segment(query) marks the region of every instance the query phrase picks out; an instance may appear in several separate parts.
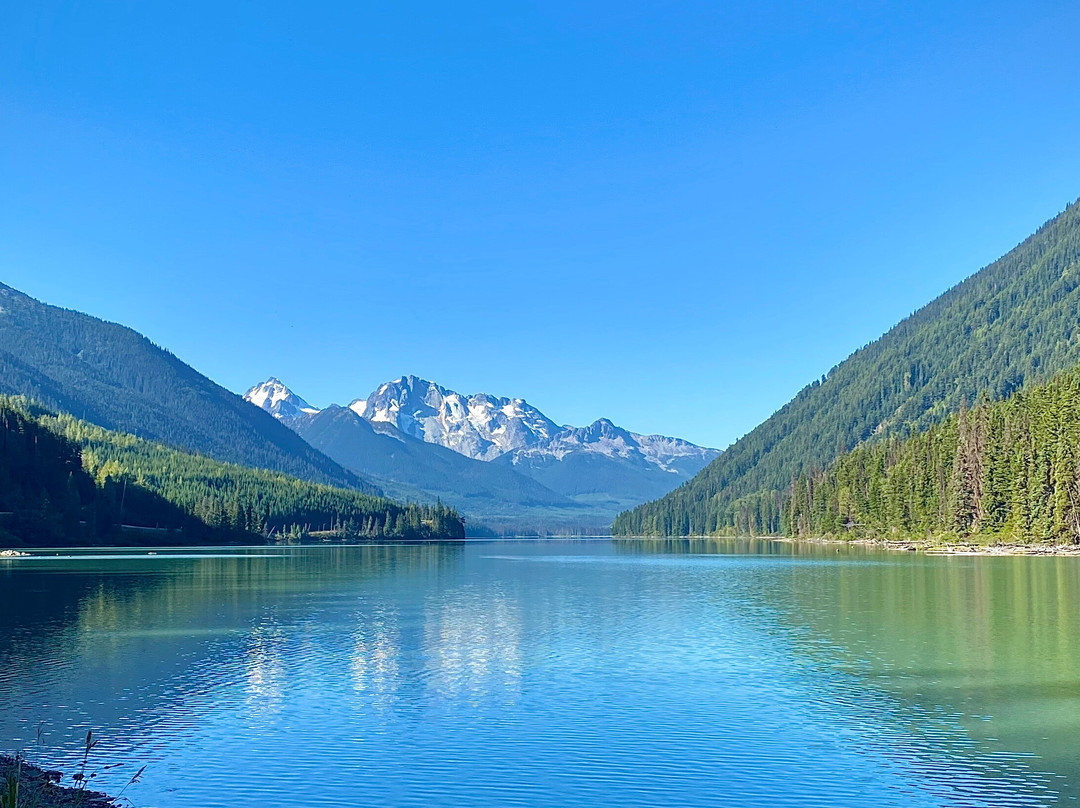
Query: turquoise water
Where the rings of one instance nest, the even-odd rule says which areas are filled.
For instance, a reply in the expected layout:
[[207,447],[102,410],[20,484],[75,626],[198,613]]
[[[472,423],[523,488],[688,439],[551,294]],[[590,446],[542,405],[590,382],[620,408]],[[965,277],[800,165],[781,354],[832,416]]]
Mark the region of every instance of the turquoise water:
[[1074,753],[1080,713],[1080,558],[941,558],[762,542],[606,542],[600,541],[335,548],[136,554],[99,552],[0,562],[0,746],[72,772],[87,728],[101,738],[90,765],[123,764],[95,779],[115,792],[144,763],[145,778],[126,792],[138,806],[222,806],[1021,806],[1070,804],[1080,792],[1080,766]]

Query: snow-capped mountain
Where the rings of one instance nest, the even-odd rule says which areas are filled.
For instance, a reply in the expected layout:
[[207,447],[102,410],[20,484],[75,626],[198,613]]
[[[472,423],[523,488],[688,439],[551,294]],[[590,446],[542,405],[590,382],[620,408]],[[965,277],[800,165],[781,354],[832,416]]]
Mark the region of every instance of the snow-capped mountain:
[[[467,396],[411,374],[381,385],[366,398],[355,399],[348,408],[386,434],[397,432],[450,449],[473,459],[490,460],[510,455],[515,465],[527,457],[549,457],[558,461],[570,454],[584,452],[647,463],[665,472],[682,473],[689,466],[703,466],[719,453],[678,438],[629,432],[604,417],[585,427],[560,426],[523,399],[497,397],[482,393]],[[274,377],[249,389],[243,398],[283,420],[320,412]]]
[[604,417],[585,427],[560,426],[522,399],[501,398],[486,394],[464,395],[413,375],[382,384],[367,397],[354,400],[347,409],[333,406],[321,411],[311,406],[274,377],[250,389],[244,398],[274,415],[316,447],[349,468],[368,474],[389,490],[400,490],[403,496],[439,498],[506,530],[513,526],[593,526],[606,524],[621,510],[664,495],[693,476],[720,453],[677,438],[629,432]]
[[349,408],[372,423],[388,422],[404,433],[448,448],[473,459],[491,460],[513,450],[535,445],[553,437],[561,428],[522,399],[498,398],[483,393],[468,396],[446,389],[435,383],[413,376],[406,376],[382,385],[367,398],[354,400]]
[[505,454],[496,460],[530,477],[557,492],[580,501],[604,503],[610,506],[629,507],[654,498],[662,491],[666,493],[692,477],[719,454],[716,450],[703,448],[679,439],[654,435],[648,436],[630,432],[615,425],[609,419],[600,419],[585,428],[567,427],[546,441]]
[[265,410],[280,420],[287,420],[305,414],[315,414],[319,411],[293,392],[274,376],[266,381],[251,388],[242,397],[249,402]]
[[601,418],[586,427],[566,427],[551,437],[532,446],[522,448],[513,452],[513,464],[518,465],[528,458],[545,456],[561,461],[567,454],[584,452],[652,464],[662,471],[677,474],[684,473],[688,465],[704,466],[720,453],[715,450],[701,447],[684,440],[657,435],[642,435],[620,428],[607,419]]

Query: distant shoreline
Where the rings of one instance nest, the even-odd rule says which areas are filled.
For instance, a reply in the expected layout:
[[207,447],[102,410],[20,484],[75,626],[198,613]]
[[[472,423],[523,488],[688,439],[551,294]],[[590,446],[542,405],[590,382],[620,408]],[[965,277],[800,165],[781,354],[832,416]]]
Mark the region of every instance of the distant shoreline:
[[444,544],[460,544],[471,540],[466,538],[391,538],[387,537],[349,542],[343,541],[316,541],[249,543],[199,544],[97,544],[40,546],[23,544],[10,546],[0,545],[0,559],[39,556],[46,553],[97,551],[105,552],[112,551],[139,552],[153,555],[179,551],[206,550],[234,550],[255,549],[266,550],[296,548],[328,548]]
[[1080,544],[1063,544],[1003,542],[998,543],[948,542],[931,539],[914,540],[910,539],[898,540],[871,538],[843,539],[828,537],[744,536],[716,536],[706,535],[684,536],[586,536],[552,535],[548,536],[475,537],[444,539],[379,539],[353,543],[339,542],[312,542],[252,544],[182,545],[149,546],[145,545],[91,545],[64,547],[36,547],[0,548],[0,561],[38,558],[64,552],[82,553],[92,551],[142,554],[167,557],[176,553],[303,548],[340,548],[409,546],[446,544],[455,545],[529,541],[536,542],[567,541],[674,541],[684,540],[707,541],[759,541],[824,546],[853,546],[899,552],[917,552],[926,555],[971,556],[1080,556]]
[[547,536],[516,536],[412,539],[406,538],[392,538],[374,539],[355,542],[313,542],[246,544],[146,545],[118,545],[28,546],[8,547],[0,546],[0,562],[22,559],[31,560],[66,554],[98,553],[130,556],[141,555],[166,558],[176,555],[247,551],[253,550],[268,551],[294,549],[330,549],[445,545],[462,546],[466,544],[482,544],[502,542],[550,542],[611,541],[614,537],[607,535],[584,536],[555,534]]

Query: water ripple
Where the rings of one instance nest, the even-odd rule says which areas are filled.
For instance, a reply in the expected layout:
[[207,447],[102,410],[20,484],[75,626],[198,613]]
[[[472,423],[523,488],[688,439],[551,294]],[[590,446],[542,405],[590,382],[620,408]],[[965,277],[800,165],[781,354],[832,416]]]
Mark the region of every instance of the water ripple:
[[[301,804],[305,806],[810,806],[1044,806],[1076,797],[1068,764],[1046,754],[1078,728],[1077,688],[1058,687],[1058,725],[1034,737],[1022,721],[1025,683],[1048,680],[1037,662],[1000,662],[1015,634],[981,630],[976,615],[1003,607],[995,597],[976,602],[957,596],[985,583],[986,569],[882,557],[821,558],[632,551],[596,542],[578,545],[363,548],[162,558],[150,568],[81,556],[48,569],[8,570],[2,584],[38,605],[10,613],[0,645],[0,734],[5,744],[70,770],[78,756],[77,737],[91,727],[102,736],[101,761],[128,764],[100,782],[119,786],[136,766],[149,763],[144,781],[128,791],[137,804],[167,808]],[[1061,671],[1080,661],[1080,649],[1058,632],[1053,638]],[[889,593],[906,591],[903,623]],[[969,645],[946,640],[972,632],[982,639]]]

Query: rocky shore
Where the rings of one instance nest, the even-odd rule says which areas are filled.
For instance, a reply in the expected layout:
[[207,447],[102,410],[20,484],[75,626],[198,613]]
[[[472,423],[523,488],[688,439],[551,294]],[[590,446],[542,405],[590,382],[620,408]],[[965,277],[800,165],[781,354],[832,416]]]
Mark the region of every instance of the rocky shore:
[[51,771],[33,765],[21,758],[0,754],[0,804],[17,808],[29,807],[38,808],[118,808],[121,804],[105,794],[84,788],[61,785],[62,773],[58,771]]
[[1013,542],[985,543],[954,541],[945,541],[937,539],[909,540],[894,540],[870,538],[844,539],[829,537],[809,537],[791,538],[784,537],[775,540],[797,543],[841,545],[871,547],[895,551],[919,552],[930,555],[995,556],[1080,556],[1080,544],[1057,544],[1040,542],[1022,543]]

